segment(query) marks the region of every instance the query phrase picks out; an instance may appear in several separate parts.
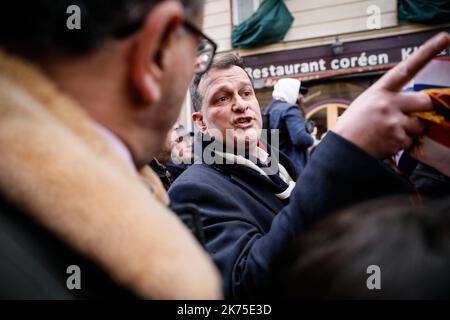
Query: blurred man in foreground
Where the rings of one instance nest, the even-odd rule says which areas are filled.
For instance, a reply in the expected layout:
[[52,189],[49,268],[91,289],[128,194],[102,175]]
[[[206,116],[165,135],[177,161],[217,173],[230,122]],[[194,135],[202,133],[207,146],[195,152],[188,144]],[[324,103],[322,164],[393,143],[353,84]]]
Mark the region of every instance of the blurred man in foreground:
[[[158,178],[146,165],[161,147],[165,136],[176,120],[189,83],[194,73],[205,72],[216,48],[200,31],[202,18],[203,0],[171,1],[143,0],[118,1],[90,0],[75,1],[81,11],[81,29],[66,28],[67,10],[72,1],[18,1],[4,2],[0,15],[0,30],[9,30],[0,34],[0,233],[0,278],[2,298],[98,298],[132,293],[141,297],[161,299],[208,299],[221,297],[220,284],[215,267],[186,227],[167,207],[167,196]],[[206,56],[205,63],[194,66],[199,56]]]

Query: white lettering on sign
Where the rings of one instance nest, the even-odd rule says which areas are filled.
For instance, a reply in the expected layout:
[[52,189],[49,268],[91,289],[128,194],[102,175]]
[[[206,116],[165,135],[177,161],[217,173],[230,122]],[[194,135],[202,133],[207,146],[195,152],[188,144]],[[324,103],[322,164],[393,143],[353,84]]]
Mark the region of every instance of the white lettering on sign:
[[[262,79],[297,75],[318,73],[322,72],[352,69],[357,68],[363,68],[387,65],[396,62],[403,61],[419,49],[419,46],[412,46],[408,47],[398,48],[398,52],[390,52],[373,53],[369,54],[365,51],[349,56],[333,58],[321,58],[316,60],[287,64],[271,64],[267,66],[257,67],[252,68],[248,67],[245,69],[250,76],[255,80]],[[447,49],[441,52],[438,56],[447,56],[450,51]],[[396,61],[391,61],[393,59]]]
[[283,65],[271,65],[267,67],[257,68],[252,68],[248,67],[245,69],[252,78],[256,80],[271,77],[281,77],[294,75],[316,73],[331,70],[337,70],[380,65],[389,64],[389,57],[388,53],[372,54],[368,56],[366,52],[363,52],[358,55],[333,59],[332,59],[327,66],[327,61],[323,59],[313,61]]
[[401,57],[402,61],[407,59],[410,55],[419,49],[418,45],[413,47],[402,48],[401,51]]
[[389,58],[388,54],[382,53],[384,54],[379,54],[375,55],[375,54],[367,56],[365,52],[362,52],[359,56],[355,56],[342,58],[338,59],[333,59],[330,64],[332,70],[346,69],[351,68],[356,68],[370,66],[381,65],[389,63]]
[[269,67],[257,68],[246,68],[247,73],[251,75],[253,79],[258,79],[270,77],[280,77],[292,75],[296,74],[309,73],[320,72],[327,71],[326,62],[324,59],[318,59],[320,60],[307,62],[299,63],[284,65],[270,65]]

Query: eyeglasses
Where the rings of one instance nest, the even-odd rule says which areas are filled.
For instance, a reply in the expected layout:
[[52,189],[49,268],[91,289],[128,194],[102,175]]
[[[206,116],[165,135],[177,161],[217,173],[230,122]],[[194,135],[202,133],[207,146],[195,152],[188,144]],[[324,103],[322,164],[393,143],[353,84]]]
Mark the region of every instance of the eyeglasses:
[[185,20],[183,23],[184,26],[188,31],[201,38],[201,39],[197,46],[197,58],[195,64],[195,73],[199,75],[205,73],[209,69],[211,65],[217,49],[217,44],[211,39],[198,29],[192,24],[188,21]]
[[[191,23],[184,19],[183,25],[185,29],[201,39],[197,46],[197,58],[195,64],[195,72],[200,75],[204,73],[208,70],[211,65],[217,49],[217,44],[213,40],[208,37]],[[122,26],[116,29],[112,34],[117,38],[123,38],[128,36],[137,30],[142,26],[143,22],[144,21],[140,20],[130,24]]]

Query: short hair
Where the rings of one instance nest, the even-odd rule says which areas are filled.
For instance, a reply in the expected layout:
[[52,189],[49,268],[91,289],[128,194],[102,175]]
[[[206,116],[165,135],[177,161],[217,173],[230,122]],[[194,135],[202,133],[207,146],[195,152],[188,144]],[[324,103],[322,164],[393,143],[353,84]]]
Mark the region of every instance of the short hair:
[[190,91],[192,103],[193,110],[197,112],[201,110],[201,107],[203,98],[198,91],[198,89],[201,79],[211,70],[216,69],[220,69],[225,70],[235,66],[242,68],[245,71],[253,85],[252,79],[245,70],[245,66],[243,60],[238,56],[233,54],[229,54],[215,60],[212,64],[208,72],[201,74],[197,74],[194,78],[190,87]]
[[[35,54],[55,53],[69,55],[82,55],[88,53],[98,47],[101,43],[110,38],[119,38],[128,36],[139,29],[143,24],[146,14],[158,3],[165,0],[32,0],[5,0],[0,11],[0,45],[16,53]],[[69,30],[65,24],[70,15],[65,12],[70,5],[76,5],[80,8],[81,22],[81,29]],[[179,0],[185,6],[187,18],[191,19],[202,12],[203,0]]]
[[[276,293],[276,298],[288,299],[450,299],[450,221],[450,198],[425,206],[413,205],[407,197],[396,198],[380,199],[358,205],[350,209],[332,216],[298,238],[293,246],[279,259],[274,268],[273,276],[268,294]],[[372,273],[367,270],[372,264],[380,267],[381,290],[368,289],[367,282]]]

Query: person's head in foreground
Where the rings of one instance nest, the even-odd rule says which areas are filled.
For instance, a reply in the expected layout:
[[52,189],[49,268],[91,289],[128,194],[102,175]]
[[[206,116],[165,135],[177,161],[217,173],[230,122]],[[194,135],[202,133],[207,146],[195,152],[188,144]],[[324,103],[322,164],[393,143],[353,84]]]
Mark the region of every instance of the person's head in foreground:
[[450,295],[450,211],[450,197],[428,206],[414,205],[408,198],[385,198],[361,204],[332,216],[299,238],[278,262],[271,292],[276,292],[277,298],[284,299],[448,299]]
[[[203,10],[203,0],[172,1],[168,0],[94,1],[41,1],[9,1],[3,5],[0,15],[2,32],[0,36],[1,46],[8,51],[18,54],[38,64],[47,75],[58,83],[60,89],[73,96],[97,122],[118,136],[131,151],[134,162],[138,168],[147,163],[162,144],[165,136],[177,119],[189,83],[195,73],[205,69],[213,55],[214,45],[200,35],[197,30],[202,28]],[[79,13],[79,29],[71,27]],[[74,4],[79,10],[72,9]]]
[[[28,234],[36,246],[42,246],[31,259],[47,270],[48,263],[59,263],[58,272],[63,275],[68,265],[60,259],[71,250],[89,258],[119,284],[146,298],[217,298],[221,296],[219,279],[215,267],[189,231],[175,215],[167,209],[168,197],[156,175],[147,165],[163,144],[168,132],[177,119],[186,92],[194,74],[206,71],[215,53],[216,45],[199,31],[202,27],[204,0],[44,0],[28,1],[18,0],[4,2],[0,11],[0,139],[0,156],[0,206],[6,200],[18,211],[22,210],[26,218],[18,224],[19,231],[36,220],[65,245],[63,252],[53,252],[50,259],[38,259],[38,254],[51,252],[37,232]],[[95,287],[96,282],[84,282],[81,294],[88,296],[89,288]],[[0,217],[20,216],[11,209],[1,210]],[[69,294],[65,281],[57,284],[64,294]],[[84,281],[89,278],[87,269],[83,269]],[[57,291],[50,291],[57,297],[62,297]],[[38,298],[46,297],[44,289]],[[76,264],[77,260],[72,259],[69,264]],[[52,285],[46,281],[44,287]]]

